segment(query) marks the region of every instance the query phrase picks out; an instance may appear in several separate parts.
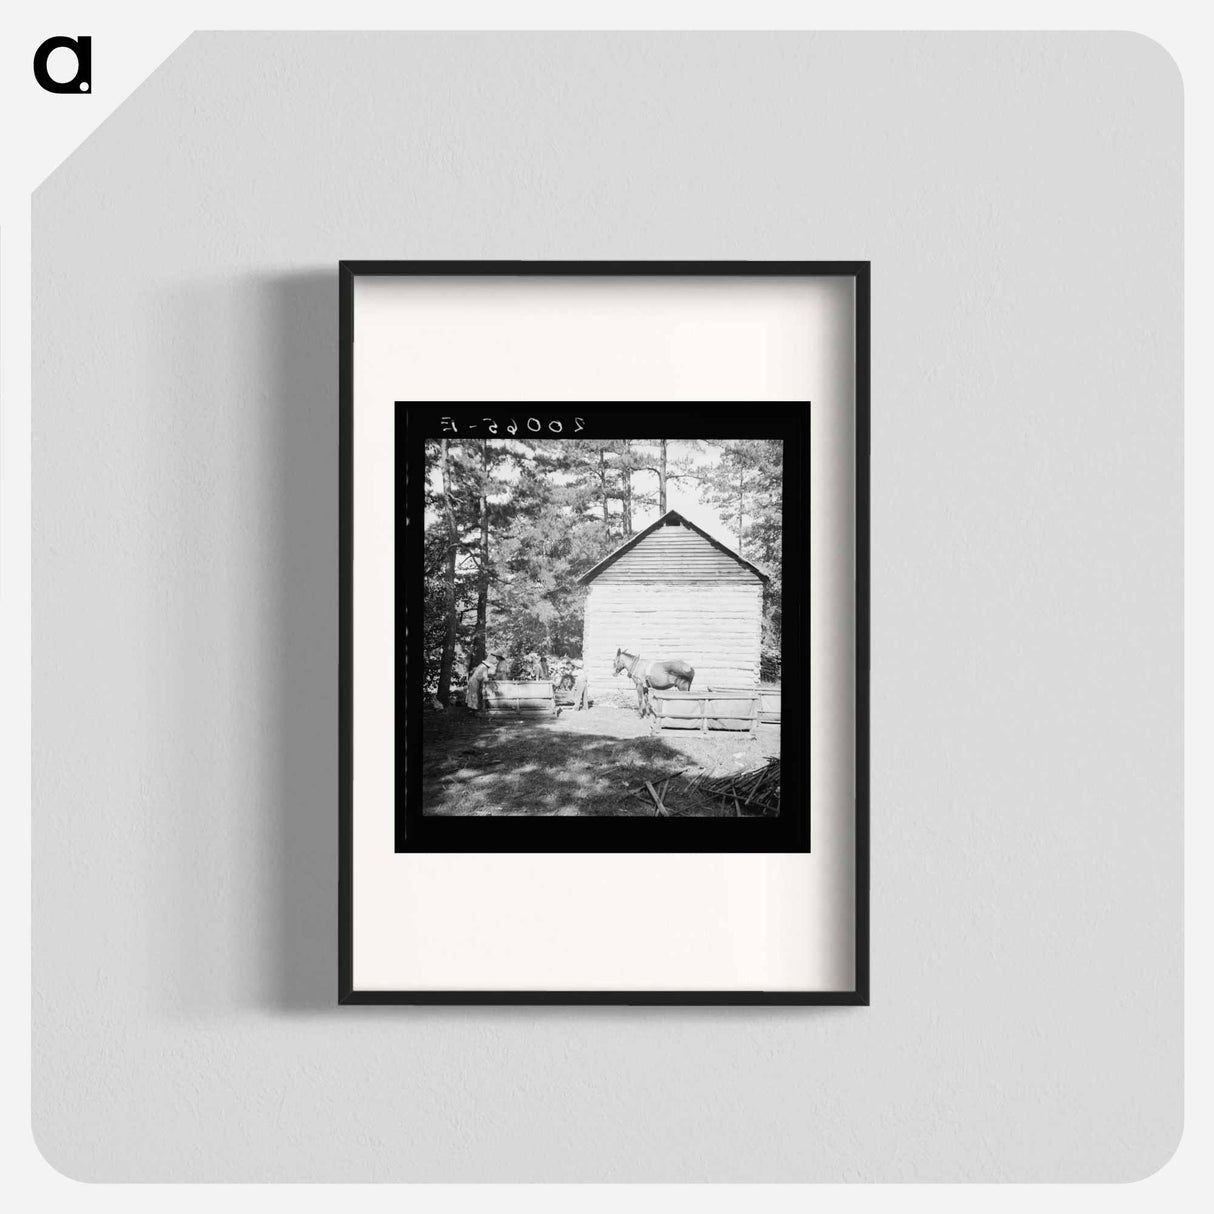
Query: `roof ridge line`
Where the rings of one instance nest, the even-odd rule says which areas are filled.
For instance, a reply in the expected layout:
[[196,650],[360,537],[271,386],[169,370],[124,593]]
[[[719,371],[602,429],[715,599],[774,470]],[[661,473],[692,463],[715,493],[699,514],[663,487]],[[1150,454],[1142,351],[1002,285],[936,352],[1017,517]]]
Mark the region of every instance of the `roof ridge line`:
[[749,560],[701,528],[680,511],[671,508],[648,526],[624,542],[588,570],[577,579],[579,584],[586,585],[661,526],[666,524],[672,517],[753,572],[764,582],[771,581],[771,575],[760,566]]

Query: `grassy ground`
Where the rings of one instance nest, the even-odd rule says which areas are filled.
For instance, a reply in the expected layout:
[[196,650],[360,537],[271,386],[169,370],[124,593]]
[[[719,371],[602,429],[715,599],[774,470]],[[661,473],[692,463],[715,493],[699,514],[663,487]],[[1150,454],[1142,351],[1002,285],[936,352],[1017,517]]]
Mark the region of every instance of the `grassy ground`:
[[[423,811],[432,815],[558,815],[591,816],[652,815],[655,809],[642,784],[646,778],[659,789],[663,780],[682,771],[689,778],[699,769],[718,775],[749,769],[778,754],[778,728],[761,727],[759,739],[751,740],[745,733],[711,732],[706,736],[690,731],[666,730],[652,736],[634,709],[597,705],[581,713],[565,709],[558,718],[472,715],[460,708],[426,712],[423,725]],[[717,804],[682,792],[684,779],[672,779],[663,800],[675,813],[710,817],[723,812]],[[641,796],[629,795],[628,789],[639,789]]]

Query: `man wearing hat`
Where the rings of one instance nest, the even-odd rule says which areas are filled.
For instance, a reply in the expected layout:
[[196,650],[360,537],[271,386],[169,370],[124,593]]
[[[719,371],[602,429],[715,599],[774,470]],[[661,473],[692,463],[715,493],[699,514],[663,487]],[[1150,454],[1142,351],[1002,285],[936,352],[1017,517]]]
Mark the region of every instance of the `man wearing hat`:
[[466,693],[466,707],[473,712],[479,711],[482,706],[482,692],[483,684],[494,677],[498,665],[503,659],[503,655],[496,653],[487,654],[486,659],[477,665],[468,678]]

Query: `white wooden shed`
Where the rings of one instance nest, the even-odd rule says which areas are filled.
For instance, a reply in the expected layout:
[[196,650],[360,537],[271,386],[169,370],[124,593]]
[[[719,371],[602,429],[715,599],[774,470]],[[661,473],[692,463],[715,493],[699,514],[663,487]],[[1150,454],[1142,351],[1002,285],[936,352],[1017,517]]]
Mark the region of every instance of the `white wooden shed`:
[[692,690],[707,687],[754,688],[760,679],[762,592],[769,575],[672,509],[594,566],[578,580],[589,588],[584,617],[583,655],[592,696],[613,688],[627,689],[626,679],[612,675],[617,647],[641,653],[645,658],[683,658],[697,670]]

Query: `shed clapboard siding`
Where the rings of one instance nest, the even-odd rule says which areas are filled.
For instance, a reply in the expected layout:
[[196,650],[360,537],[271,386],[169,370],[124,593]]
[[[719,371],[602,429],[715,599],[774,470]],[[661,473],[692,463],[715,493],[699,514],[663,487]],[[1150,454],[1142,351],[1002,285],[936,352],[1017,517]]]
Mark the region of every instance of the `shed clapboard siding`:
[[625,676],[614,676],[613,668],[617,647],[639,651],[646,658],[683,658],[697,670],[692,689],[708,687],[753,688],[759,682],[762,608],[762,583],[752,574],[747,582],[631,582],[598,580],[591,584],[585,610],[584,658],[592,695],[613,687],[629,691],[631,684]]
[[631,690],[630,680],[612,672],[617,648],[625,648],[648,659],[684,659],[696,669],[693,688],[757,688],[760,676],[762,597],[765,574],[721,543],[714,540],[672,510],[582,577],[589,588],[585,609],[583,652],[591,695],[612,689]]

